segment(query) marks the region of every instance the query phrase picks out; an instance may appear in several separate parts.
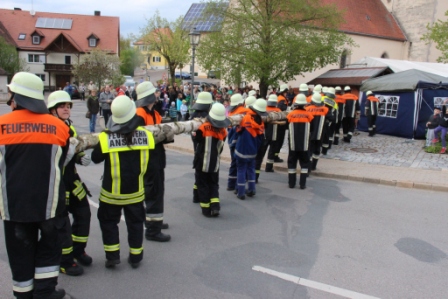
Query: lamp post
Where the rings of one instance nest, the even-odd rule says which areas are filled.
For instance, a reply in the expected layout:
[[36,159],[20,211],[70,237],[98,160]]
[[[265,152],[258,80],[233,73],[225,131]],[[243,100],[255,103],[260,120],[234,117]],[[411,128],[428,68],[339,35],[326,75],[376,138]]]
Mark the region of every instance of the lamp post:
[[193,89],[194,83],[194,74],[195,54],[195,50],[199,43],[200,39],[200,34],[197,30],[196,32],[196,27],[193,27],[189,34],[190,40],[190,44],[192,48],[192,55],[191,74],[191,81],[190,94],[190,98],[194,101]]

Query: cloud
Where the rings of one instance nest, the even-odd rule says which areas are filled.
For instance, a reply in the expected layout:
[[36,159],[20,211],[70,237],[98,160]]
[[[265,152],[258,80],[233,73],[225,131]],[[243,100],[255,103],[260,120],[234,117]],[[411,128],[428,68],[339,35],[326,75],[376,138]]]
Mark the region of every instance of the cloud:
[[[92,14],[97,10],[104,16],[116,16],[120,17],[120,31],[122,35],[126,35],[130,33],[137,35],[140,33],[140,28],[144,27],[146,23],[146,19],[151,17],[158,9],[161,16],[172,22],[181,15],[185,15],[192,3],[201,1],[197,0],[153,0],[149,1],[145,0],[122,1],[112,0],[68,0],[64,1],[44,0],[34,0],[34,11],[61,13],[83,14],[87,15]],[[31,10],[31,0],[0,0],[0,8],[12,9],[18,7],[27,11]]]

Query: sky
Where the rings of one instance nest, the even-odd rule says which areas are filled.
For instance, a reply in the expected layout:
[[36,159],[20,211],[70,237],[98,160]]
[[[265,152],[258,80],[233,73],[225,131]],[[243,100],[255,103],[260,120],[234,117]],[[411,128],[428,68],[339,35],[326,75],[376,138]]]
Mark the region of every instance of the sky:
[[140,29],[146,25],[146,19],[150,18],[158,10],[161,16],[172,22],[182,15],[186,14],[192,3],[198,3],[202,0],[135,0],[129,1],[107,0],[65,0],[61,1],[51,0],[0,0],[0,8],[12,9],[17,6],[23,10],[30,11],[33,3],[34,11],[39,12],[69,13],[76,14],[93,15],[94,11],[99,10],[103,16],[116,16],[120,17],[120,33],[125,36],[131,33],[138,36],[140,33]]

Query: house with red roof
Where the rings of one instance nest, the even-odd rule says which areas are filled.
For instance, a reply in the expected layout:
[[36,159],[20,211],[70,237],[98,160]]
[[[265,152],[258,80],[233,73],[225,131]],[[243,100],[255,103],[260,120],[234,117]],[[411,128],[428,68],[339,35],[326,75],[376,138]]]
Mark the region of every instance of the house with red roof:
[[91,15],[85,15],[24,11],[19,8],[12,10],[0,8],[0,35],[7,36],[10,43],[14,43],[21,58],[25,59],[29,71],[40,77],[43,81],[46,89],[51,90],[56,90],[64,87],[66,82],[73,82],[72,65],[79,62],[80,58],[94,49],[106,50],[111,55],[119,55],[119,44],[120,34],[119,17],[102,16],[98,10]]

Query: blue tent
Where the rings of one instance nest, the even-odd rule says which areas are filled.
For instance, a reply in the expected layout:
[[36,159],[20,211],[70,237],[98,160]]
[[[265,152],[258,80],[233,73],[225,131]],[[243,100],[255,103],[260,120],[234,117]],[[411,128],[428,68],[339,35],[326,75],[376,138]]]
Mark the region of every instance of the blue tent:
[[367,119],[364,112],[364,108],[366,100],[365,92],[371,90],[380,101],[380,105],[379,114],[376,121],[377,133],[408,138],[425,138],[426,123],[433,111],[434,106],[440,106],[448,98],[448,79],[444,77],[416,70],[409,70],[402,72],[388,75],[372,79],[365,81],[361,87],[361,118],[358,124],[358,129],[362,131],[368,131]]

